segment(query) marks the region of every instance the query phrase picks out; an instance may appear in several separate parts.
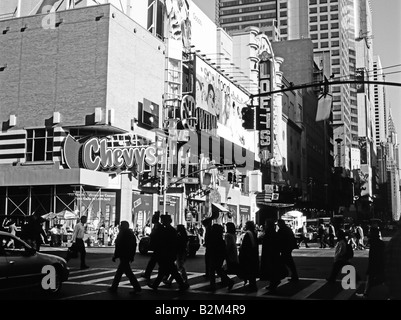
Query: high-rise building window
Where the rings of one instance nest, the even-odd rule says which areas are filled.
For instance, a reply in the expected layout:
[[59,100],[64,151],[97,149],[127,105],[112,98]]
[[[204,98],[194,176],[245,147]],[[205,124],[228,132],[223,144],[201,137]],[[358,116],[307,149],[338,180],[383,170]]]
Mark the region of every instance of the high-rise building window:
[[53,128],[49,129],[33,129],[27,130],[27,144],[26,161],[30,162],[31,161],[51,161],[53,156],[53,139],[54,135],[53,132]]
[[339,23],[331,23],[331,28],[334,29],[338,29],[339,27]]
[[321,48],[328,48],[329,46],[328,42],[326,40],[325,42],[321,42]]
[[317,25],[311,25],[310,27],[310,31],[317,31],[318,27],[317,29]]
[[328,21],[328,16],[327,15],[324,15],[320,16],[320,21]]
[[338,20],[338,14],[331,14],[330,19],[333,20]]
[[311,5],[316,5],[317,4],[317,0],[310,0],[309,3]]
[[320,36],[321,39],[328,39],[328,33],[327,32],[325,33],[321,33]]
[[328,30],[328,24],[321,24],[320,26],[320,30]]
[[309,9],[309,13],[311,14],[313,14],[317,13],[317,7],[312,7]]
[[329,9],[325,6],[326,7],[320,7],[319,9],[320,13],[327,12],[328,10]]
[[310,18],[310,22],[317,22],[317,16],[311,16]]

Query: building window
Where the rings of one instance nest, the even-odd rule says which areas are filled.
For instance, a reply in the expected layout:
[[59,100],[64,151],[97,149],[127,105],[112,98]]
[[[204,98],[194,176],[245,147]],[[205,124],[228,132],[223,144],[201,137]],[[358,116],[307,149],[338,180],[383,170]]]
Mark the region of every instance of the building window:
[[27,146],[26,161],[51,161],[53,157],[53,129],[32,129],[27,131]]
[[328,24],[321,24],[320,26],[320,30],[328,30]]
[[328,48],[329,47],[328,42],[324,41],[326,42],[321,42],[321,48]]
[[317,31],[317,25],[311,25],[310,27],[310,31]]
[[309,9],[309,13],[312,14],[317,13],[317,7],[314,7]]

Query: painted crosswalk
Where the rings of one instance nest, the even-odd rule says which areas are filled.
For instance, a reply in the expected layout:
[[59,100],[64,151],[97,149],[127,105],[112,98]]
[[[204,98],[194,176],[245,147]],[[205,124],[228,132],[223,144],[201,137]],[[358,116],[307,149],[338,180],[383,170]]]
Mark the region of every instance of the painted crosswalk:
[[[216,276],[216,290],[211,290],[209,280],[200,273],[192,272],[187,272],[190,286],[188,291],[194,294],[199,293],[205,294],[242,296],[248,298],[252,297],[272,299],[307,300],[348,300],[352,298],[359,286],[364,285],[360,282],[355,289],[350,289],[344,290],[341,286],[340,280],[333,284],[327,283],[325,279],[307,278],[301,278],[296,282],[290,282],[289,279],[283,279],[274,294],[269,292],[266,288],[268,281],[257,281],[258,290],[250,292],[244,284],[244,282],[236,276],[230,275],[230,277],[234,282],[233,289],[229,290],[221,284],[220,278]],[[69,280],[65,283],[76,285],[89,285],[103,287],[109,287],[113,280],[116,269],[110,268],[92,268],[85,270],[71,270]],[[153,290],[147,286],[146,279],[140,277],[144,270],[132,269],[137,278],[143,290]],[[163,291],[174,290],[178,290],[178,285],[174,283],[170,286],[161,283],[158,289]],[[132,287],[125,274],[120,281],[119,287],[131,288]],[[151,277],[151,281],[155,279],[157,275],[154,271]]]

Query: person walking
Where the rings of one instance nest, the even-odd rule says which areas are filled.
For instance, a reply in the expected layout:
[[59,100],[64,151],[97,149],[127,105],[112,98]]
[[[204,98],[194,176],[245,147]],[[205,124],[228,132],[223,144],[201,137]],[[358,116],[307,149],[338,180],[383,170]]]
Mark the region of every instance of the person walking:
[[156,260],[159,266],[158,273],[156,278],[153,283],[148,283],[148,287],[152,288],[153,290],[157,290],[158,286],[166,276],[171,275],[176,282],[178,283],[180,291],[184,291],[189,288],[189,284],[185,283],[183,279],[178,271],[175,261],[177,256],[177,232],[175,228],[171,226],[172,220],[170,215],[166,214],[161,216],[161,223],[163,227],[160,230],[159,240],[154,249],[156,256]]
[[[10,219],[5,218],[3,221],[2,226],[6,231],[15,236],[16,236],[17,229],[15,220],[10,218]],[[12,239],[10,239],[10,240],[6,245],[7,248],[14,248],[15,246],[14,240]]]
[[320,248],[326,248],[327,245],[326,240],[327,234],[326,229],[324,225],[325,224],[320,224],[318,231],[318,235],[320,244]]
[[37,251],[39,252],[42,243],[48,243],[47,236],[43,228],[42,224],[46,220],[34,213],[29,216],[26,222],[23,226],[22,233],[22,238],[31,246]]
[[[81,270],[89,268],[90,267],[86,265],[86,251],[84,241],[85,229],[85,225],[87,221],[87,216],[81,216],[80,221],[80,222],[75,225],[71,241],[75,251],[79,252],[80,254],[80,268]],[[72,253],[69,249],[67,253],[66,259],[67,263],[72,257]]]
[[356,233],[355,231],[356,239],[356,243],[357,249],[362,250],[366,249],[365,248],[364,241],[364,233],[362,228],[360,224],[358,223],[356,226]]
[[205,272],[204,277],[209,278],[210,274],[209,273],[210,268],[209,263],[209,247],[210,243],[208,241],[209,233],[212,226],[212,221],[213,221],[212,217],[207,217],[209,218],[206,218],[201,222],[204,227],[205,231],[204,232],[204,244],[203,244],[205,248],[204,258],[205,268]]
[[[183,224],[178,224],[176,228],[177,230],[177,254],[176,261],[175,261],[178,271],[186,284],[188,282],[188,278],[185,267],[185,264],[187,256],[187,250],[189,238],[188,237],[187,230]],[[164,282],[167,286],[171,286],[172,281],[174,276],[170,275],[168,279]]]
[[227,274],[231,274],[238,275],[239,267],[239,263],[237,243],[236,232],[236,228],[234,223],[232,222],[227,222],[225,226],[226,228],[226,233],[224,234],[224,238],[226,246],[226,270]]
[[239,249],[239,265],[240,273],[239,277],[243,279],[245,282],[249,281],[249,285],[247,289],[252,292],[253,291],[257,291],[256,279],[259,274],[259,253],[257,237],[255,226],[254,222],[249,220],[245,224],[245,231],[244,236]]
[[224,229],[223,225],[217,224],[213,224],[210,228],[208,236],[208,248],[209,252],[208,256],[209,262],[208,260],[210,287],[211,292],[216,290],[215,275],[217,274],[221,278],[223,286],[227,286],[229,291],[233,287],[234,281],[228,277],[227,273],[224,271],[223,266],[224,261],[226,258],[226,245],[223,237]]
[[117,291],[122,275],[125,274],[129,280],[134,290],[129,293],[134,294],[141,292],[141,287],[136,277],[133,273],[130,265],[134,260],[137,244],[136,237],[132,230],[129,227],[128,221],[121,221],[119,228],[119,233],[115,242],[115,248],[112,260],[114,262],[119,258],[119,263],[111,286],[108,290],[113,293],[117,292]]
[[347,243],[346,234],[344,230],[343,229],[339,229],[337,233],[337,243],[335,247],[334,261],[332,267],[332,269],[330,275],[326,280],[330,283],[334,283],[338,274],[339,274],[343,266],[348,264],[347,251]]
[[105,224],[103,223],[99,228],[97,235],[98,245],[103,247],[105,246],[105,242],[106,232]]
[[288,276],[288,271],[282,260],[280,253],[280,245],[276,230],[275,221],[267,219],[265,222],[265,232],[262,241],[261,266],[260,264],[260,280],[265,280],[269,281],[269,285],[264,288],[270,292],[268,293],[275,293],[277,288],[281,281],[283,279]]
[[289,268],[291,275],[290,281],[294,281],[294,282],[299,280],[299,278],[295,263],[292,256],[292,251],[298,247],[296,239],[294,234],[290,227],[287,225],[283,219],[279,219],[277,222],[278,227],[277,236],[279,243],[280,255],[284,264]]
[[385,255],[385,244],[381,237],[380,231],[378,227],[372,227],[369,234],[370,243],[368,263],[368,268],[366,274],[367,275],[365,287],[363,293],[356,293],[356,297],[367,299],[372,287],[383,284],[384,282]]
[[144,277],[149,284],[150,280],[151,274],[156,265],[157,261],[155,250],[155,247],[157,247],[159,242],[160,229],[162,228],[160,221],[160,211],[155,211],[154,215],[153,215],[151,220],[153,225],[153,227],[149,236],[150,238],[149,248],[153,251],[147,264],[145,271],[142,275],[143,279]]
[[335,229],[332,223],[330,221],[328,228],[328,241],[330,248],[334,248],[335,246],[335,238],[336,234]]
[[303,226],[300,229],[300,240],[298,244],[298,247],[301,247],[301,243],[304,243],[305,247],[305,248],[309,248],[307,234],[308,233],[307,229],[306,222],[303,222]]
[[401,219],[398,223],[398,229],[397,231],[387,244],[385,252],[385,283],[388,288],[389,292],[389,300],[401,300],[401,243]]

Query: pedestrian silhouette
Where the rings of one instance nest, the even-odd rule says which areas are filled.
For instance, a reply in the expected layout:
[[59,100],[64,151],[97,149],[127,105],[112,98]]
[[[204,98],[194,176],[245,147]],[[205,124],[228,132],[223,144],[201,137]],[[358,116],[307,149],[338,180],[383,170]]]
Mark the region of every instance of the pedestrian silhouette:
[[260,280],[265,280],[269,281],[269,285],[264,288],[271,293],[275,293],[277,288],[281,281],[283,279],[288,276],[288,271],[282,259],[280,252],[280,245],[278,235],[277,236],[275,221],[267,219],[265,222],[265,232],[262,241],[262,252],[261,257],[260,276]]
[[208,257],[209,261],[208,264],[209,268],[210,290],[215,292],[216,288],[215,275],[217,274],[221,278],[223,286],[227,286],[229,290],[233,287],[234,281],[229,278],[223,267],[224,260],[226,259],[226,245],[223,237],[224,229],[223,225],[217,224],[213,224],[210,228],[207,241],[209,250]]
[[151,222],[152,220],[153,227],[149,236],[150,238],[150,245],[149,243],[150,248],[153,252],[152,253],[145,269],[145,271],[142,275],[147,281],[147,283],[149,283],[151,275],[152,272],[156,265],[157,261],[157,260],[154,248],[158,245],[161,225],[160,222],[160,211],[155,211],[154,216],[153,214]]
[[171,275],[175,281],[179,284],[179,290],[182,291],[187,290],[189,286],[183,279],[178,271],[175,261],[177,256],[177,232],[175,228],[171,226],[172,219],[170,215],[166,214],[161,216],[161,221],[162,227],[160,230],[159,240],[156,244],[154,248],[158,265],[159,265],[158,274],[156,278],[153,283],[149,283],[148,286],[153,289],[156,290],[163,279],[169,275]]
[[343,266],[347,265],[349,263],[347,253],[347,243],[346,234],[344,230],[343,229],[339,229],[337,233],[337,243],[335,247],[334,261],[332,267],[332,269],[330,275],[326,280],[330,283],[334,283],[338,274],[339,274]]
[[398,230],[395,235],[391,238],[386,247],[385,254],[385,282],[388,288],[389,292],[389,300],[401,300],[401,244],[401,219],[398,223]]
[[209,266],[209,247],[210,243],[208,243],[208,239],[210,230],[212,225],[212,221],[213,221],[212,217],[209,217],[202,220],[202,223],[205,229],[204,234],[204,244],[203,244],[205,248],[204,258],[205,268],[205,272],[204,276],[208,279],[210,275],[209,274],[210,267]]
[[286,225],[285,221],[282,218],[277,221],[278,228],[277,235],[279,243],[280,253],[283,263],[289,268],[291,275],[290,281],[298,281],[299,279],[296,267],[292,255],[292,251],[298,247],[296,239],[294,234],[290,227]]
[[[176,228],[177,230],[177,254],[176,261],[175,261],[178,271],[186,284],[188,282],[188,278],[185,267],[185,264],[187,256],[187,248],[189,239],[188,236],[187,230],[183,224],[178,224]],[[167,286],[171,285],[173,278],[171,274],[168,279],[164,282]]]
[[80,253],[80,261],[81,263],[80,268],[82,269],[86,269],[90,267],[86,265],[86,251],[84,241],[85,229],[85,225],[87,221],[87,216],[83,216],[80,218],[80,222],[75,225],[71,241],[72,241],[72,246],[70,246],[74,249],[68,249],[66,259],[67,263],[72,257],[75,257],[77,251],[78,252]]
[[227,274],[231,274],[238,275],[239,269],[239,263],[237,243],[236,230],[235,224],[232,222],[227,222],[225,226],[226,228],[226,232],[224,236],[226,247],[226,270]]
[[239,254],[240,276],[245,282],[249,281],[249,285],[247,289],[250,291],[257,291],[256,280],[259,274],[259,253],[257,237],[255,225],[254,221],[247,221],[245,224],[245,231],[239,250]]
[[128,221],[121,221],[120,223],[119,232],[115,242],[115,247],[114,254],[111,261],[115,262],[119,258],[119,264],[116,271],[111,287],[109,289],[110,292],[116,292],[121,279],[122,275],[125,274],[129,280],[134,290],[129,293],[135,294],[141,291],[141,287],[136,277],[133,273],[130,265],[134,260],[137,244],[136,237],[133,231],[129,227]]
[[378,227],[371,227],[369,238],[370,242],[369,255],[366,281],[364,291],[362,294],[356,294],[357,297],[364,298],[368,298],[372,287],[383,284],[384,282],[385,255],[385,244],[381,237],[380,231]]

